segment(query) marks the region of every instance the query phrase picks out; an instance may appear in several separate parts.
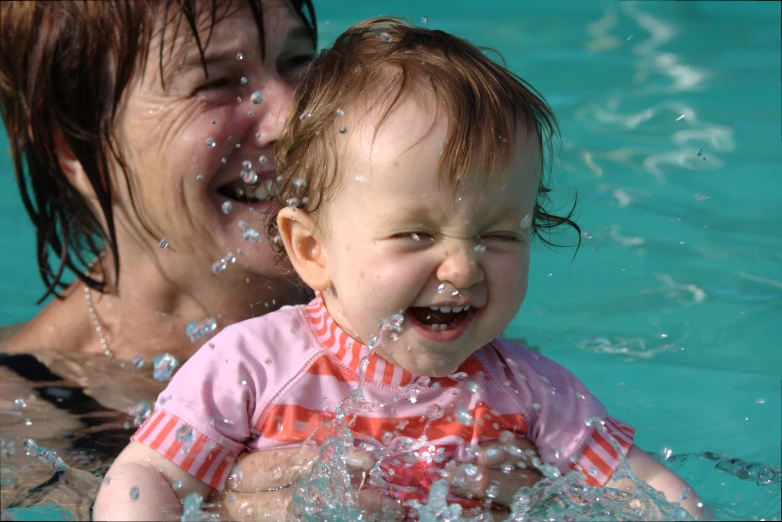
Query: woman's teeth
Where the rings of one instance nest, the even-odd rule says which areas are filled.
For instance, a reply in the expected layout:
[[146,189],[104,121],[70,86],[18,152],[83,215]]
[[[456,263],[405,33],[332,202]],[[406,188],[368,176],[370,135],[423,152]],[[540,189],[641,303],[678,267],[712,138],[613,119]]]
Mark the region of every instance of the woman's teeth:
[[268,199],[270,195],[272,195],[274,191],[274,180],[266,180],[258,185],[251,187],[246,188],[246,195],[251,198],[256,199],[260,201],[264,201]]
[[468,305],[466,306],[456,306],[452,307],[446,306],[432,306],[428,307],[432,310],[447,313],[459,313],[463,311],[469,310],[470,306]]

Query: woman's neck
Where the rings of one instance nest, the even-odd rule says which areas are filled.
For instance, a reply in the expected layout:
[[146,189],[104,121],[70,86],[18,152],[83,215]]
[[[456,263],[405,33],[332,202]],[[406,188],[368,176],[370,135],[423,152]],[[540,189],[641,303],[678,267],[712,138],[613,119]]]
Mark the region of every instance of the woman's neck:
[[[116,359],[128,361],[139,354],[146,359],[162,353],[169,353],[181,360],[187,359],[200,346],[224,327],[237,322],[267,313],[287,304],[304,303],[304,291],[300,283],[286,277],[269,278],[251,277],[240,273],[228,274],[217,282],[208,273],[201,284],[196,283],[185,289],[170,280],[152,262],[123,265],[118,287],[113,285],[116,280],[110,258],[106,255],[94,269],[93,275],[107,282],[105,293],[92,292],[92,303],[110,351]],[[211,318],[216,321],[218,329],[192,342],[187,333],[188,323],[203,323]],[[99,350],[103,351],[97,331],[94,339]],[[90,342],[90,350],[95,344]]]

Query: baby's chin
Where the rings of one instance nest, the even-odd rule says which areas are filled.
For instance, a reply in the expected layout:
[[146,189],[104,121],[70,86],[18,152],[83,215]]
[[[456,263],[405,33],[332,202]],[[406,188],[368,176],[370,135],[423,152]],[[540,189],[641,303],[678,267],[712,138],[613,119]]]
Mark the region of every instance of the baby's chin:
[[452,357],[439,353],[416,352],[412,350],[410,352],[398,353],[393,354],[393,357],[387,357],[381,353],[382,356],[416,376],[421,376],[438,378],[445,377],[457,372],[460,365],[465,361],[467,357],[458,358]]

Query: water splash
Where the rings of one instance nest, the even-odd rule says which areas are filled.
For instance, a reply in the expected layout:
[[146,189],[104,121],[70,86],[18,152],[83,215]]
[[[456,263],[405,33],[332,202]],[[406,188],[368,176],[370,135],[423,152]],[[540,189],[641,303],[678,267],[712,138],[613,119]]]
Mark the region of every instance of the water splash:
[[67,464],[58,456],[56,450],[39,446],[33,439],[26,439],[24,445],[27,455],[30,456],[37,457],[40,461],[49,466],[55,471],[58,471],[67,468]]

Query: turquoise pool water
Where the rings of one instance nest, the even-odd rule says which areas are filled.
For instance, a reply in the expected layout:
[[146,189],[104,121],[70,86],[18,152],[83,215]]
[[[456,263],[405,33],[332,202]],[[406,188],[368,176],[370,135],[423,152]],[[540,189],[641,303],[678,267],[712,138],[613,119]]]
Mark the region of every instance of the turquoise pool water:
[[[447,31],[501,51],[510,67],[544,93],[560,119],[563,141],[555,169],[556,203],[566,205],[578,190],[582,247],[573,261],[573,249],[550,250],[538,245],[534,251],[528,298],[507,334],[525,338],[581,377],[618,417],[637,427],[637,444],[653,453],[668,445],[675,455],[712,453],[780,468],[782,331],[782,204],[782,122],[780,2],[658,2],[490,0],[469,3],[404,1],[365,2],[317,0],[322,44],[327,44],[352,23],[377,14],[398,15]],[[0,155],[0,282],[0,325],[31,318],[42,287],[34,267],[34,238],[15,189],[8,154]],[[726,519],[780,519],[780,482],[758,487],[754,480],[741,480],[699,457],[672,463]],[[7,150],[5,134],[0,136],[3,151]]]

